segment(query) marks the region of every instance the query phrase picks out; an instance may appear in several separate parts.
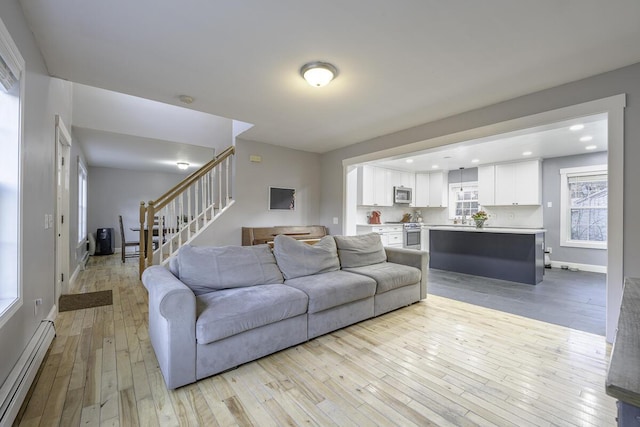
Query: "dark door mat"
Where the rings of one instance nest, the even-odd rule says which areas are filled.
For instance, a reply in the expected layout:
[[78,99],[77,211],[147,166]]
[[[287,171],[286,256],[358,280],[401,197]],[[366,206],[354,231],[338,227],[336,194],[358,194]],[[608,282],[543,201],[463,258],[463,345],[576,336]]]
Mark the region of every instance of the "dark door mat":
[[100,306],[113,305],[112,290],[107,290],[105,291],[101,291],[79,294],[75,294],[61,295],[59,302],[59,312],[61,312],[91,308]]

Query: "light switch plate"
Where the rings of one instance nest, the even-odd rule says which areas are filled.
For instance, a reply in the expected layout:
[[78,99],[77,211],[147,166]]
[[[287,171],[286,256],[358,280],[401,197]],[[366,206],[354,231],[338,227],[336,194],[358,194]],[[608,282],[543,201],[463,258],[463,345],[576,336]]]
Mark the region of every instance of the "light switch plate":
[[552,202],[548,202],[547,205],[548,208],[552,208]]
[[333,224],[338,224],[339,222],[339,218],[337,217],[333,217]]

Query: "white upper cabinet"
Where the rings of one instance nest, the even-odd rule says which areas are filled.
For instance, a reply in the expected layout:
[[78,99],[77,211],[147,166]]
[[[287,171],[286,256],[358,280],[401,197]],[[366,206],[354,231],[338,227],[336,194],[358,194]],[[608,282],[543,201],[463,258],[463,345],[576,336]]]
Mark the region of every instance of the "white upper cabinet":
[[488,206],[495,205],[495,165],[490,165],[486,166],[482,166],[478,167],[478,203],[482,206]]
[[429,191],[429,207],[447,207],[448,203],[448,173],[444,172],[435,172],[430,174]]
[[415,189],[415,173],[409,172],[399,172],[400,174],[400,186],[406,187],[408,188]]
[[391,171],[387,169],[366,165],[358,167],[358,190],[357,201],[358,205],[373,206],[393,206],[393,189]]
[[415,206],[420,207],[429,207],[430,174],[426,173],[417,173],[415,177],[416,181],[416,184],[413,196]]
[[[530,161],[495,165],[495,205],[541,205],[541,165],[540,161]],[[479,184],[480,182],[480,170],[479,172]]]
[[432,173],[419,173],[415,175],[415,180],[416,182],[414,194],[414,205],[417,207],[446,207],[448,200],[448,179],[444,172],[436,172]]

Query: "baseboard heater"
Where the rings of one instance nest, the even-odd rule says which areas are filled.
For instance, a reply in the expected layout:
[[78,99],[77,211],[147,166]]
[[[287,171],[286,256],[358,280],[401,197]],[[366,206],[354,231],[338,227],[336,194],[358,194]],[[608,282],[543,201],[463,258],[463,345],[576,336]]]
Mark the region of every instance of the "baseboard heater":
[[0,389],[0,427],[8,426],[12,425],[32,384],[40,366],[55,335],[55,328],[53,322],[47,319],[42,321],[13,369]]

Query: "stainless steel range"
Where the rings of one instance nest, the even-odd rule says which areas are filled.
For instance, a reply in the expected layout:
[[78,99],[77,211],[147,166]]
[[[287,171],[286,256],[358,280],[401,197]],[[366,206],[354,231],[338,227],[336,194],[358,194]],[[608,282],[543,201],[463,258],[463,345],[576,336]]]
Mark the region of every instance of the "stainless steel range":
[[420,223],[409,222],[403,224],[404,229],[403,236],[403,247],[410,249],[421,249],[421,229],[422,227]]

